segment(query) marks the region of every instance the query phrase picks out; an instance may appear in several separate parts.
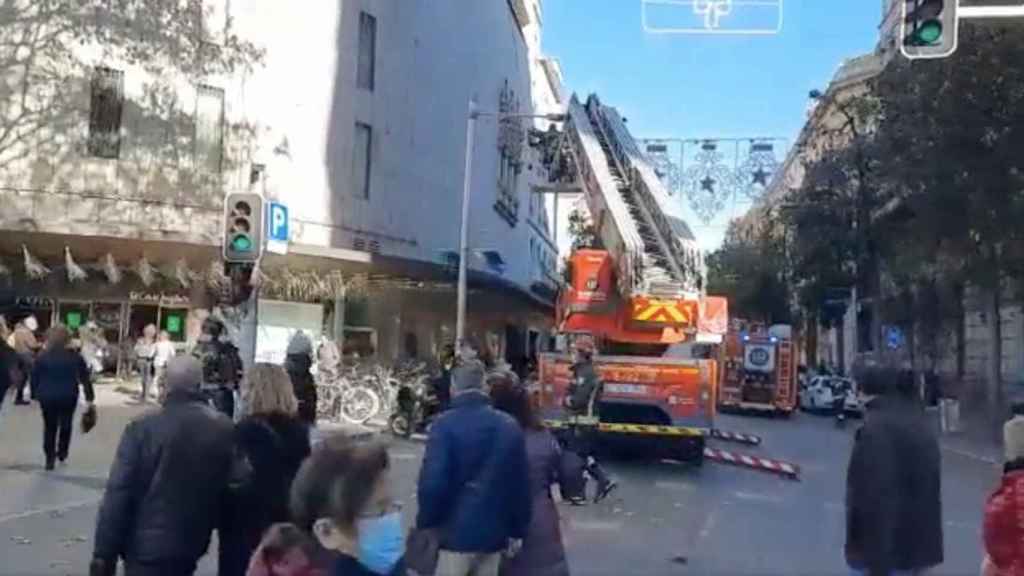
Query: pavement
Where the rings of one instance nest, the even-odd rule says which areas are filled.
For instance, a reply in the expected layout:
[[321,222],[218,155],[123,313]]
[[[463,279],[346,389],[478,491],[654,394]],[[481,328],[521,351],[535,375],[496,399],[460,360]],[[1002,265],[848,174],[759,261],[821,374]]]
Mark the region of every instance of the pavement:
[[[720,429],[761,435],[764,445],[755,448],[712,441],[713,446],[775,458],[800,465],[802,472],[800,481],[709,463],[702,468],[668,462],[625,461],[606,463],[621,487],[602,503],[585,507],[561,506],[563,533],[574,575],[830,575],[849,574],[843,562],[845,469],[856,421],[838,430],[830,418],[798,413],[789,420],[742,416],[721,416]],[[0,417],[0,576],[84,575],[90,557],[96,509],[121,428],[145,408],[125,402],[121,393],[100,389],[100,424],[88,435],[75,435],[68,467],[49,473],[43,472],[39,441],[41,422],[37,407],[14,407],[5,402]],[[954,446],[943,444],[943,488],[946,562],[932,573],[942,575],[977,574],[981,558],[980,529],[983,502],[998,478],[998,468],[969,444]],[[390,446],[398,493],[405,503],[406,522],[411,522],[415,511],[415,483],[424,447],[421,441],[395,441]],[[208,554],[198,574],[212,576],[217,572]],[[342,432],[367,434],[373,432],[348,427]],[[324,427],[316,437],[336,431]]]

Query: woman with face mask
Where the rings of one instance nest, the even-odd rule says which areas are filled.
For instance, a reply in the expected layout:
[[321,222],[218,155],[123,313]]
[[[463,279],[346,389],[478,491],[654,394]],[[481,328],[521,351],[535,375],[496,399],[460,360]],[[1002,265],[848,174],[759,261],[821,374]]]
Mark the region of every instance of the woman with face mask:
[[307,534],[311,534],[320,547],[335,554],[329,572],[330,576],[365,576],[406,574],[402,560],[405,548],[401,508],[393,498],[388,455],[385,446],[370,442],[357,442],[337,435],[320,443],[302,465],[292,485],[291,504],[293,520]]

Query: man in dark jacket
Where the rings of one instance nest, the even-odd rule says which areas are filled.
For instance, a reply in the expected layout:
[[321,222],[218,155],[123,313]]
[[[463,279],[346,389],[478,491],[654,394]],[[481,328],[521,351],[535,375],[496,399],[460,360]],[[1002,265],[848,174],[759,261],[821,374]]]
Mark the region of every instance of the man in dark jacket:
[[[566,407],[570,414],[571,435],[568,448],[576,452],[585,459],[585,470],[598,484],[594,500],[597,502],[607,497],[609,493],[617,487],[617,482],[609,478],[595,457],[595,445],[594,430],[599,421],[599,409],[603,386],[593,362],[594,346],[589,338],[580,338],[573,344],[571,370],[573,377],[568,389],[566,400]],[[572,501],[577,504],[583,503],[577,498]]]
[[198,559],[206,553],[212,532],[218,520],[232,467],[233,455],[233,427],[230,420],[210,407],[199,390],[203,368],[196,358],[180,356],[169,360],[166,369],[166,397],[162,410],[143,415],[125,427],[110,473],[98,516],[91,576],[113,576],[119,558],[124,560],[126,576],[188,576],[194,573]]
[[484,367],[478,360],[468,360],[454,368],[452,385],[453,399],[451,409],[443,414],[431,428],[418,484],[418,509],[417,526],[422,529],[439,529],[441,549],[437,574],[445,576],[497,576],[502,550],[517,550],[526,534],[531,518],[531,497],[529,491],[528,465],[523,431],[511,416],[494,410],[484,389]]
[[848,467],[846,501],[847,515],[846,559],[850,567],[869,576],[887,576],[903,573],[913,574],[937,565],[943,561],[943,542],[941,508],[941,466],[938,442],[917,400],[913,374],[908,371],[873,369],[860,376],[861,384],[866,394],[879,395],[869,403],[864,425],[857,433]]
[[298,409],[298,415],[301,420],[310,426],[315,426],[318,395],[314,379],[310,370],[313,362],[312,340],[303,332],[299,330],[290,340],[286,350],[286,356],[284,365],[292,384],[294,393],[299,404]]

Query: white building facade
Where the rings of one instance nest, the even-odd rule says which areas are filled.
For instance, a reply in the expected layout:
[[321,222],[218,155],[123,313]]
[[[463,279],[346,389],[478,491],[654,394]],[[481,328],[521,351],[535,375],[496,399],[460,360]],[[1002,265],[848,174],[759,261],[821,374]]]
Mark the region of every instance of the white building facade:
[[[432,353],[454,334],[453,256],[457,258],[466,145],[466,121],[470,99],[483,111],[525,114],[559,112],[562,87],[540,47],[542,16],[540,0],[431,1],[349,0],[296,7],[268,0],[203,0],[202,26],[168,23],[189,20],[193,12],[138,2],[138,13],[89,12],[86,43],[72,36],[44,61],[25,52],[23,69],[47,72],[20,76],[12,65],[0,108],[0,256],[6,269],[4,297],[15,314],[51,305],[54,320],[67,321],[59,301],[89,303],[77,316],[97,317],[96,302],[121,303],[120,337],[132,336],[136,328],[130,307],[144,296],[159,307],[205,308],[196,293],[201,275],[218,256],[224,193],[254,189],[290,208],[291,223],[290,256],[265,258],[266,270],[291,274],[356,273],[373,279],[333,322],[372,331],[372,352],[382,359]],[[527,128],[547,128],[546,122],[479,119],[473,144],[470,216],[470,335],[496,344],[495,352],[519,357],[551,325],[556,259],[545,201],[532,191],[547,179],[538,153],[528,146]],[[17,10],[52,27],[85,16],[50,13],[24,0]],[[36,107],[60,110],[30,127],[19,120]],[[16,17],[0,36],[22,33]],[[33,261],[50,268],[49,274],[32,274]],[[110,262],[124,274],[113,283]],[[156,274],[144,282],[146,265]],[[51,300],[27,303],[29,295]],[[74,263],[87,274],[76,278]]]

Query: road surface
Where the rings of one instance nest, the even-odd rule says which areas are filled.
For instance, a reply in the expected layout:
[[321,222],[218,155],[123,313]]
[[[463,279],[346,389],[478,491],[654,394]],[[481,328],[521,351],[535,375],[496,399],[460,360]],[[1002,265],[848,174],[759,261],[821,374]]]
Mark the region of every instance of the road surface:
[[[848,574],[842,559],[844,472],[855,422],[838,431],[827,418],[801,414],[788,421],[726,415],[719,419],[722,428],[759,434],[765,439],[762,448],[735,448],[800,464],[803,476],[799,482],[709,463],[702,470],[669,463],[615,462],[608,466],[622,485],[605,503],[581,508],[562,506],[564,534],[574,575],[627,575]],[[43,471],[40,450],[41,419],[37,407],[15,407],[5,402],[0,420],[0,576],[85,575],[90,556],[96,508],[120,430],[142,408],[126,404],[112,393],[103,393],[99,427],[87,436],[75,436],[69,465],[49,474]],[[943,452],[943,480],[946,563],[934,573],[954,575],[976,574],[980,561],[981,504],[999,475],[996,467],[960,450]],[[415,511],[414,485],[424,447],[418,442],[395,442],[391,453],[408,520]],[[207,556],[199,574],[215,575],[215,567]]]

